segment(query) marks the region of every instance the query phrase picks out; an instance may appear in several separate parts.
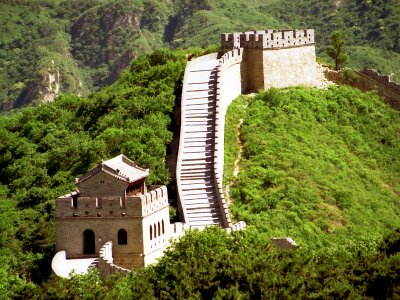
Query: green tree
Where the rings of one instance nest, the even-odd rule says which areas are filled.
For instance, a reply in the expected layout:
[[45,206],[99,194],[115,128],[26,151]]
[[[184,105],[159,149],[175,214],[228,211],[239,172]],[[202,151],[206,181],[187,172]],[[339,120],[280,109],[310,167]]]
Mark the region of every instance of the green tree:
[[347,62],[349,58],[346,52],[346,36],[344,32],[340,31],[335,31],[330,37],[330,44],[327,48],[326,51],[327,55],[333,59],[335,64],[335,70],[340,70],[341,65]]

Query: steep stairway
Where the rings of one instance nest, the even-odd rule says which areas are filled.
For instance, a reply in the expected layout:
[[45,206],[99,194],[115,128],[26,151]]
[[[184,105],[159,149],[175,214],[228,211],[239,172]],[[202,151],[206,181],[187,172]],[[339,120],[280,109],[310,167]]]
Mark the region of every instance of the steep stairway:
[[202,227],[210,225],[218,225],[222,227],[226,227],[218,199],[217,190],[215,185],[214,166],[215,117],[216,83],[217,66],[219,61],[214,57],[209,57],[209,59],[196,63],[188,64],[185,74],[184,85],[182,96],[182,111],[180,145],[177,172],[178,189],[181,205],[186,223],[193,227]]

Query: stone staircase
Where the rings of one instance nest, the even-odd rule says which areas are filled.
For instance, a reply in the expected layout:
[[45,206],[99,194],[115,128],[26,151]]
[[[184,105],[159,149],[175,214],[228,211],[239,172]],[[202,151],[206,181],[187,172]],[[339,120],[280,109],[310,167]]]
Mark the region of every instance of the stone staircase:
[[202,227],[210,225],[218,225],[222,227],[227,227],[219,201],[215,184],[214,167],[215,116],[216,90],[216,77],[219,60],[214,57],[199,63],[189,64],[186,69],[182,97],[182,111],[180,145],[177,170],[177,179],[179,195],[184,217],[184,222],[193,227]]

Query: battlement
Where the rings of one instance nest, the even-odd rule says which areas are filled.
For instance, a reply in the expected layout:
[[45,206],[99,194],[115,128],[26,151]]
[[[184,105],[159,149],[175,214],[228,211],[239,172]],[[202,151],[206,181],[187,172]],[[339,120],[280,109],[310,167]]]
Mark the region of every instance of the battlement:
[[234,49],[242,48],[257,49],[269,49],[271,50],[276,49],[298,47],[312,45],[315,43],[314,36],[314,29],[303,29],[301,30],[272,30],[254,31],[238,33],[227,33],[221,34],[221,50],[224,52]]
[[80,197],[78,191],[59,197],[56,202],[56,217],[59,218],[65,217],[96,218],[113,218],[136,217],[143,217],[151,214],[163,208],[168,206],[168,201],[167,190],[165,186],[162,186],[151,191],[143,195],[130,197],[107,196],[103,197]]

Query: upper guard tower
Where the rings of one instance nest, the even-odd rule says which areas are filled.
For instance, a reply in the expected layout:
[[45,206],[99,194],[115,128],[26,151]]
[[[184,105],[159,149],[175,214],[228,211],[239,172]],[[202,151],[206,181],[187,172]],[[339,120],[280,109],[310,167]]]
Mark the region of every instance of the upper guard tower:
[[241,68],[242,82],[242,92],[254,92],[260,89],[267,89],[272,87],[281,88],[292,86],[316,86],[317,81],[316,57],[315,52],[314,33],[314,29],[305,29],[303,30],[273,30],[255,31],[239,33],[226,33],[221,35],[221,52],[225,53],[233,49],[243,48],[243,60]]

